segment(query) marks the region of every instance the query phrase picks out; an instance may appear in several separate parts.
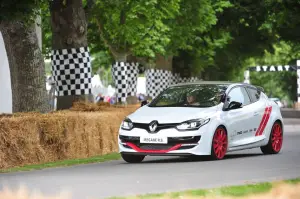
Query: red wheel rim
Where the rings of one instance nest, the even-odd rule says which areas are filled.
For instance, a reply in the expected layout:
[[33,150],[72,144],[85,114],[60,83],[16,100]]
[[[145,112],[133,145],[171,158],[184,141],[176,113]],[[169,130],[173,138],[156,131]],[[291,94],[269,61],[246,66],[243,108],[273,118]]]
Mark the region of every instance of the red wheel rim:
[[279,152],[281,150],[283,138],[282,133],[282,129],[280,125],[279,124],[275,124],[272,130],[272,147],[275,152]]
[[222,159],[225,155],[227,150],[227,137],[226,133],[224,129],[219,128],[216,132],[213,139],[213,149],[215,154],[218,159]]

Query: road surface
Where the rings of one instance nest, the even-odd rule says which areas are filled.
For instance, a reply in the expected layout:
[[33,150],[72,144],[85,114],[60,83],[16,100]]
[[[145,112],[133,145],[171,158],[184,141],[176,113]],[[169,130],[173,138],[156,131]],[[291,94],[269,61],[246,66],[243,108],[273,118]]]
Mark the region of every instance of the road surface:
[[17,189],[20,185],[24,185],[32,191],[38,191],[50,196],[58,194],[62,191],[66,191],[71,193],[73,199],[94,198],[104,198],[114,196],[120,196],[171,191],[178,191],[187,189],[216,187],[226,185],[233,185],[254,182],[300,177],[300,128],[294,126],[293,128],[289,128],[285,135],[283,149],[281,153],[276,155],[262,155],[259,149],[254,149],[231,153],[223,161],[208,161],[204,160],[192,161],[187,161],[187,159],[174,157],[152,157],[146,158],[144,162],[140,164],[128,164],[122,161],[123,160],[64,168],[47,169],[38,171],[24,172],[5,174],[0,174],[0,190],[5,185],[13,189]]

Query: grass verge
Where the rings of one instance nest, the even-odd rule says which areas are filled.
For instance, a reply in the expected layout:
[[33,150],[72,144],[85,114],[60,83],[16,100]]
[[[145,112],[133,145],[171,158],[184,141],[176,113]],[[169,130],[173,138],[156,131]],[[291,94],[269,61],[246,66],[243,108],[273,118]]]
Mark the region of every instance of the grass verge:
[[0,173],[5,173],[23,171],[38,170],[48,168],[62,167],[78,165],[82,164],[95,163],[108,161],[112,160],[116,160],[120,158],[120,154],[118,153],[110,153],[110,154],[99,156],[89,157],[91,158],[75,159],[67,160],[52,162],[41,164],[25,165],[25,166],[9,168],[10,169],[2,169],[1,168]]
[[272,190],[275,186],[276,185],[286,183],[284,184],[291,185],[300,184],[300,178],[294,178],[296,179],[285,180],[278,182],[279,181],[273,182],[268,182],[251,184],[235,186],[230,186],[218,188],[210,189],[202,189],[190,190],[179,192],[175,192],[156,194],[152,194],[140,195],[129,197],[112,197],[107,199],[129,199],[133,198],[138,199],[142,199],[165,198],[181,198],[214,197],[230,197],[239,198],[241,197],[254,195],[267,193],[268,192]]

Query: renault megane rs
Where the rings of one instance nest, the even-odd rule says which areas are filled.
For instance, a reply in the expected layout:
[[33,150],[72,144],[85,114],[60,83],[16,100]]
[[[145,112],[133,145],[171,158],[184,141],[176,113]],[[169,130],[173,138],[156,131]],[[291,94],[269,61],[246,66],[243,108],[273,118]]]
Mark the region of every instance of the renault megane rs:
[[216,160],[222,160],[227,152],[247,149],[259,147],[264,154],[275,154],[280,152],[283,141],[283,121],[279,106],[273,101],[268,99],[261,87],[242,83],[216,82],[203,82],[177,84],[169,87],[162,92],[148,104],[144,105],[124,119],[120,127],[118,139],[119,143],[119,151],[122,157],[126,162],[133,163],[141,162],[147,155],[158,156],[164,155],[183,156],[191,155],[198,156],[207,155]]

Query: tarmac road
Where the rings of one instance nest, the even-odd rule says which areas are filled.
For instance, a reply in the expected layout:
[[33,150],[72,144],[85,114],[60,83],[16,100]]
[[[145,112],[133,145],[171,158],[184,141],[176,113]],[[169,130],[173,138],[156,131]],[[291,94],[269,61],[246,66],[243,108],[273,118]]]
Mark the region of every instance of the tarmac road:
[[208,161],[204,160],[192,161],[188,161],[184,158],[164,157],[147,157],[142,164],[128,164],[122,161],[113,161],[109,162],[63,168],[48,169],[37,171],[6,174],[0,174],[0,190],[5,185],[16,190],[20,185],[24,185],[32,191],[36,190],[50,196],[60,193],[62,191],[69,191],[74,199],[93,198],[103,198],[107,197],[171,191],[178,191],[187,189],[202,188],[208,188],[221,186],[273,180],[300,177],[300,130],[299,126],[288,126],[284,139],[284,145],[281,153],[276,155],[263,155],[259,149],[254,149],[231,153],[223,161]]

